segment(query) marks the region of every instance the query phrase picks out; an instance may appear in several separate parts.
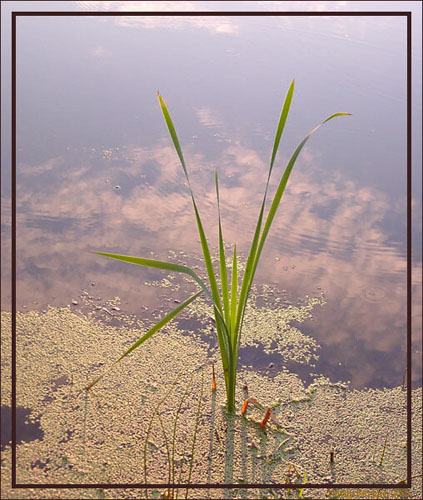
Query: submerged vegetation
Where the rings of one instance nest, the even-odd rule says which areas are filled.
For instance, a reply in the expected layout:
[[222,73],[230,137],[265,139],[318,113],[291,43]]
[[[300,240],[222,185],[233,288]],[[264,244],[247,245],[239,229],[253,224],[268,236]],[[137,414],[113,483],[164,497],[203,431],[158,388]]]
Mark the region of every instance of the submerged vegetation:
[[[210,288],[201,279],[194,270],[188,267],[164,261],[108,253],[99,251],[94,253],[133,264],[187,274],[197,282],[201,289],[165,316],[132,345],[116,362],[120,361],[133,351],[169,322],[203,293],[209,298],[213,306],[216,327],[225,382],[228,411],[233,412],[235,408],[235,395],[239,349],[245,311],[250,291],[263,248],[293,167],[301,151],[308,140],[322,125],[336,117],[348,115],[350,113],[336,113],[330,116],[308,134],[300,143],[290,158],[278,185],[266,217],[264,217],[268,188],[280,141],[290,109],[294,88],[294,79],[289,86],[280,116],[276,132],[265,189],[260,211],[240,287],[238,291],[238,264],[235,244],[232,262],[232,273],[230,281],[226,262],[221,221],[218,175],[215,169],[215,182],[218,216],[219,261],[221,289],[219,293],[218,281],[214,270],[209,247],[193,192],[181,147],[172,119],[162,96],[158,93],[159,102],[166,124],[186,178],[192,201]],[[87,386],[87,390],[91,389],[104,375],[104,373]]]

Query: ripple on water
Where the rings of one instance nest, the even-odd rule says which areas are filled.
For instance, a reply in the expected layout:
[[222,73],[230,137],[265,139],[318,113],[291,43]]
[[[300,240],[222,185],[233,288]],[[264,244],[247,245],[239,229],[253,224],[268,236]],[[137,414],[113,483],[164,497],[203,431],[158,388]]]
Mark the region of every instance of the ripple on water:
[[368,302],[375,303],[380,302],[384,300],[385,299],[387,295],[387,291],[384,287],[378,286],[372,286],[361,289],[359,292],[360,296],[361,297]]

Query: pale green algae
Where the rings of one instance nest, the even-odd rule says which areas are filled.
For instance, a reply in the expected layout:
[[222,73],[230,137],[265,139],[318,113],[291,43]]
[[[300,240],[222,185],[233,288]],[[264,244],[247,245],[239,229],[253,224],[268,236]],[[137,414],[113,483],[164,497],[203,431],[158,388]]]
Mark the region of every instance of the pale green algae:
[[[326,304],[322,294],[316,297],[306,297],[303,304],[297,306],[281,304],[281,297],[273,297],[277,291],[268,285],[260,288],[253,287],[246,309],[241,338],[240,347],[258,346],[267,354],[276,353],[280,354],[285,362],[292,361],[303,364],[307,364],[318,359],[319,346],[313,338],[305,334],[290,323],[294,322],[301,323],[307,320],[312,320],[312,311],[317,305],[321,306]],[[213,310],[206,301],[201,297],[190,305],[190,312],[203,320],[212,317]],[[269,307],[267,303],[269,298],[273,298],[273,306]],[[264,301],[265,305],[258,306],[258,300]]]
[[[285,303],[276,288],[268,285],[252,286],[244,319],[240,347],[258,347],[266,354],[279,353],[285,362],[291,361],[302,364],[307,364],[318,359],[318,352],[320,347],[312,337],[305,334],[291,323],[301,323],[313,320],[312,311],[317,306],[323,306],[326,302],[322,293],[312,297],[306,295],[301,304],[296,306]],[[88,299],[89,295],[87,291],[83,291],[80,296],[81,304],[95,309],[88,317],[101,317],[103,321],[110,323],[113,317],[128,326],[137,325],[135,317],[121,313],[113,313],[113,309],[120,304],[120,299],[116,297],[105,302],[105,307],[97,305]],[[196,332],[209,337],[216,337],[215,332],[208,327],[210,320],[214,321],[213,309],[206,298],[200,297],[177,317],[180,318],[199,319],[202,324]],[[144,285],[177,293],[182,286],[174,274],[160,280],[145,281]],[[167,295],[161,295],[161,300],[175,302]],[[156,321],[162,316],[157,311],[154,315]],[[183,278],[183,282],[193,285],[190,279]]]
[[[306,471],[308,482],[394,483],[406,479],[406,392],[401,388],[358,391],[320,377],[307,388],[297,375],[284,370],[273,378],[242,368],[238,374],[237,413],[229,423],[223,408],[225,400],[224,382],[217,353],[212,355],[216,366],[217,392],[211,392],[211,361],[207,343],[197,336],[182,335],[175,324],[171,324],[118,365],[90,392],[86,407],[84,387],[138,338],[144,329],[141,322],[115,327],[67,308],[49,308],[44,312],[17,313],[17,405],[32,409],[31,419],[39,418],[44,438],[17,445],[17,478],[19,483],[144,483],[144,447],[149,421],[158,403],[174,383],[174,389],[159,410],[170,443],[175,411],[193,372],[193,381],[179,417],[175,457],[179,462],[190,449],[203,369],[206,381],[195,453],[191,483],[242,482],[257,483],[286,482],[289,464],[296,464],[293,479],[301,482]],[[10,489],[10,447],[5,448],[2,465],[2,498],[143,498],[144,489],[118,490]],[[156,417],[149,437],[147,479],[151,483],[168,482],[168,456],[160,424]],[[2,314],[2,404],[10,404],[10,312]],[[421,472],[421,389],[413,391],[413,475]],[[244,418],[239,411],[245,396],[243,383],[248,385],[248,395],[257,399],[265,407],[271,407],[280,425],[269,423],[265,434],[259,427],[264,411],[251,405]],[[266,325],[282,325],[280,312],[266,309],[257,308],[252,314],[251,333],[246,319],[245,339]],[[221,498],[222,490],[192,490],[189,498]],[[273,493],[239,490],[232,498],[260,498]],[[327,490],[304,491],[303,498],[327,498]],[[421,498],[421,479],[413,481],[413,498]],[[200,303],[192,312],[204,316]],[[182,483],[187,482],[187,467],[183,470]],[[159,495],[159,490],[150,492],[150,498]],[[316,345],[312,343],[309,352],[313,354]],[[178,498],[186,497],[183,489]],[[334,462],[329,461],[333,450]],[[288,328],[289,318],[283,323]]]

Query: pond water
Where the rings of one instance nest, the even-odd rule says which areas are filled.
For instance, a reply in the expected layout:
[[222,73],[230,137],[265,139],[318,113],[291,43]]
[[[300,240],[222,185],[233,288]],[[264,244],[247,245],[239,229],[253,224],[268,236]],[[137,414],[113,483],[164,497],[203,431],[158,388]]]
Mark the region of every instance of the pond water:
[[[81,302],[81,293],[87,291],[95,307],[118,295],[122,312],[142,316],[156,310],[170,310],[173,301],[187,297],[186,285],[169,295],[163,308],[163,289],[143,284],[166,277],[164,273],[110,261],[88,253],[92,249],[199,265],[200,248],[189,194],[158,105],[156,91],[161,90],[177,129],[201,215],[213,252],[217,252],[217,217],[214,187],[214,168],[218,169],[224,238],[231,256],[234,244],[245,262],[261,203],[276,127],[285,93],[293,77],[296,81],[293,103],[272,176],[271,196],[287,161],[300,140],[323,119],[336,112],[347,111],[353,115],[332,120],[310,140],[298,159],[264,250],[256,277],[258,285],[272,285],[286,302],[296,305],[307,296],[324,296],[325,302],[300,329],[321,344],[319,371],[335,380],[350,381],[355,388],[402,386],[406,365],[407,289],[406,198],[406,18],[402,17],[95,17],[36,17],[17,19],[17,305],[19,312]],[[413,383],[421,386],[421,311],[421,277],[420,156],[414,155],[413,215],[413,320],[415,329]],[[3,150],[3,200],[2,249],[10,251],[10,157],[6,146]],[[3,308],[10,310],[10,263],[4,255]],[[418,79],[414,91],[415,106],[419,109],[421,85]],[[402,10],[417,9],[416,2],[401,2]],[[93,2],[76,2],[72,8],[83,10]],[[422,130],[415,129],[416,152]],[[416,46],[413,60],[421,60],[420,48]]]
[[[139,336],[145,325],[113,326],[79,314],[67,308],[50,307],[44,312],[17,313],[18,364],[17,391],[26,408],[32,408],[17,439],[27,441],[17,446],[17,476],[21,484],[132,484],[131,489],[109,491],[50,489],[42,498],[106,498],[147,498],[139,488],[143,484],[177,483],[181,486],[189,484],[265,484],[274,487],[285,482],[323,484],[396,484],[406,477],[406,391],[400,386],[390,389],[349,390],[347,384],[335,383],[319,375],[307,387],[295,373],[283,368],[274,377],[243,367],[239,370],[235,412],[229,417],[225,409],[225,382],[217,351],[210,353],[208,342],[182,333],[176,323],[170,323],[149,347],[113,366],[99,384],[88,393],[82,391],[88,381],[105,366],[104,359],[117,359],[123,342],[126,346]],[[412,465],[412,498],[421,498],[421,486],[418,480],[421,469],[421,388],[412,393],[413,446]],[[213,490],[190,490],[188,498],[298,498],[286,492],[269,496],[252,488],[236,492]],[[7,477],[10,470],[10,447],[6,446],[2,456],[2,473]],[[8,487],[8,481],[2,481],[3,498],[22,498],[22,493]],[[255,309],[257,324],[263,315],[270,322],[276,313]],[[303,498],[325,498],[327,492],[314,489]],[[155,487],[151,487],[148,498],[167,498]],[[3,312],[2,324],[10,329],[11,313]],[[216,391],[211,388],[212,370],[211,361],[215,363]],[[271,409],[270,421],[262,428],[265,408]],[[10,374],[10,360],[6,360],[1,373],[6,377]],[[24,498],[37,498],[37,492],[27,488]],[[4,384],[3,398],[10,398],[10,384]],[[246,397],[251,398],[244,414],[240,412]],[[6,338],[3,346],[10,351],[10,340]],[[402,498],[398,492],[389,498]],[[18,426],[23,413],[18,411]]]

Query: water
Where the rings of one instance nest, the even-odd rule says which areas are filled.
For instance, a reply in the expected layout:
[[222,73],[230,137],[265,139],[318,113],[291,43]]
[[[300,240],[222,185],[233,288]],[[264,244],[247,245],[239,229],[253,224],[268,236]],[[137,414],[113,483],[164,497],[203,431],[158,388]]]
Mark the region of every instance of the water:
[[[31,413],[30,409],[18,406],[16,409],[16,433],[17,437],[16,442],[18,443],[31,441],[35,439],[43,439],[43,432],[40,428],[39,421],[35,420],[31,421],[29,419]],[[10,444],[11,440],[11,408],[2,404],[1,409],[2,418],[1,423],[1,451],[3,452],[6,446]]]
[[[351,380],[354,387],[394,387],[402,384],[406,361],[406,18],[386,17],[258,17],[226,17],[190,18],[17,18],[17,306],[19,311],[71,304],[86,289],[98,302],[119,295],[124,312],[139,314],[162,306],[163,290],[144,286],[144,282],[163,277],[163,273],[109,261],[90,254],[87,250],[100,250],[197,264],[200,249],[189,195],[157,102],[156,91],[160,90],[172,114],[185,155],[203,221],[213,250],[217,248],[216,210],[213,171],[218,168],[225,242],[236,245],[245,260],[261,202],[276,125],[285,93],[293,76],[297,80],[293,103],[273,175],[272,194],[289,155],[308,131],[333,112],[350,111],[354,116],[334,120],[312,138],[298,160],[270,234],[257,273],[257,283],[270,283],[288,291],[292,301],[324,291],[327,303],[303,329],[321,344],[321,370],[335,379]],[[421,252],[420,183],[414,183],[413,296],[413,320],[417,338],[421,324]],[[10,251],[9,152],[3,151],[3,249]],[[421,340],[413,343],[413,383],[420,384]],[[5,254],[3,306],[10,309],[10,265]],[[420,157],[416,153],[413,161],[418,181]],[[413,93],[417,110],[420,84],[418,80]],[[421,131],[416,129],[414,146],[417,152]],[[182,287],[174,298],[183,299],[187,291]],[[87,2],[78,2],[77,9],[87,8]],[[418,9],[412,1],[401,5]]]

